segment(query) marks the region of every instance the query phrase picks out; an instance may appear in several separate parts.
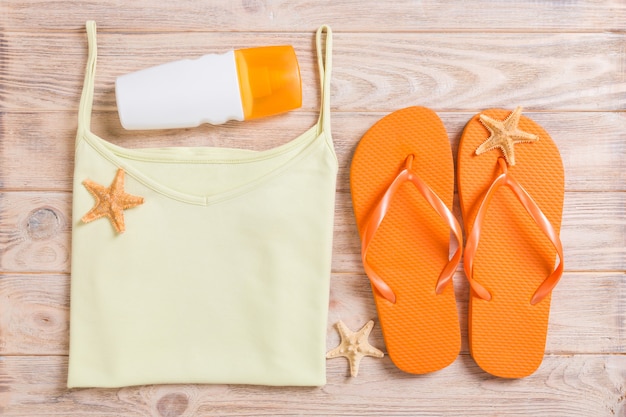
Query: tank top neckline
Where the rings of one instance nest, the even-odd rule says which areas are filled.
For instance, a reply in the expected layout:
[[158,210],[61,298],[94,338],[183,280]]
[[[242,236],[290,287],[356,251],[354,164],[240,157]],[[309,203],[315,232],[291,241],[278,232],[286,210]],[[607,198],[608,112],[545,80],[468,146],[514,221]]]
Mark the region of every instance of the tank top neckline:
[[[88,34],[89,52],[84,84],[80,102],[76,143],[76,154],[80,152],[81,143],[87,144],[115,166],[124,169],[127,174],[145,186],[164,196],[180,202],[199,205],[208,205],[241,195],[263,182],[278,175],[311,153],[319,145],[326,146],[336,161],[330,130],[330,108],[329,104],[331,63],[332,33],[330,28],[324,24],[317,30],[316,37],[317,54],[321,85],[321,107],[319,117],[315,124],[291,141],[273,148],[261,151],[216,147],[126,148],[112,143],[92,132],[90,126],[94,92],[94,82],[97,57],[96,24],[89,20],[86,25]],[[147,162],[185,164],[242,164],[278,158],[290,152],[294,153],[288,159],[267,170],[262,171],[258,177],[224,191],[208,195],[201,195],[178,191],[145,174],[126,160],[133,160]],[[326,32],[325,52],[323,57],[321,35]]]

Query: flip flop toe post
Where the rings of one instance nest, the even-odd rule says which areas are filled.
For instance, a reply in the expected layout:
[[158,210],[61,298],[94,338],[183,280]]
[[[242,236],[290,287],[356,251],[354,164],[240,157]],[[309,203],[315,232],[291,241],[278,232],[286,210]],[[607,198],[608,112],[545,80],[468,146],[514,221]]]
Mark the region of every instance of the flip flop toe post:
[[[392,113],[378,121],[362,138],[355,152],[351,166],[351,188],[354,210],[361,239],[361,253],[364,268],[370,280],[381,326],[389,356],[397,367],[406,372],[420,374],[439,370],[454,361],[460,351],[460,333],[452,277],[460,260],[462,247],[462,230],[451,212],[454,193],[454,169],[449,141],[443,124],[433,111],[422,107],[409,107]],[[460,243],[450,258],[451,234]]]

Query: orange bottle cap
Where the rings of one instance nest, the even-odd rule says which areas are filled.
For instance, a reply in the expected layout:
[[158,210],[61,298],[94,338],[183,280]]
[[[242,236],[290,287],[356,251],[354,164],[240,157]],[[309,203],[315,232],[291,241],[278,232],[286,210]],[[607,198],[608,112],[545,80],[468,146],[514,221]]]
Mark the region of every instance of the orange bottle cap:
[[298,62],[293,46],[272,46],[235,50],[235,58],[237,67],[244,119],[250,119],[273,115],[301,107],[302,103],[302,97],[301,80]]

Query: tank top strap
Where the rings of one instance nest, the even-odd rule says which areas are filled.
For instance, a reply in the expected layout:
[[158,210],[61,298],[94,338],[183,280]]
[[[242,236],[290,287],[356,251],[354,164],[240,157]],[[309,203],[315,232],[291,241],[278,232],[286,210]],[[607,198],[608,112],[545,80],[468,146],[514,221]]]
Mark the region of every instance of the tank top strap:
[[79,138],[81,133],[89,132],[90,128],[94,94],[94,81],[96,68],[97,54],[96,25],[95,21],[86,21],[86,27],[89,51],[84,81],[79,107],[78,116],[78,128]]
[[[316,31],[316,41],[318,65],[320,75],[321,91],[321,103],[319,123],[324,131],[330,132],[330,86],[332,67],[332,29],[327,25],[323,25]],[[322,34],[326,32],[325,44],[323,47]]]

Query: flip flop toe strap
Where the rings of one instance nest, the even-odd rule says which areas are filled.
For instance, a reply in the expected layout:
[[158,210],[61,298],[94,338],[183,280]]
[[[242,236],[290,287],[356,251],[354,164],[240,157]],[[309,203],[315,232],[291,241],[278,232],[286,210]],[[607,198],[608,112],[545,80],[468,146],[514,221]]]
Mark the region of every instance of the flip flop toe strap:
[[368,248],[385,216],[389,209],[393,197],[403,183],[408,182],[414,184],[420,194],[431,206],[435,211],[450,227],[458,243],[458,247],[439,275],[435,288],[435,293],[440,294],[450,282],[461,259],[462,247],[462,230],[458,222],[446,205],[429,186],[412,171],[412,166],[414,155],[409,155],[405,162],[405,166],[396,177],[387,189],[370,214],[361,232],[361,252],[362,262],[366,273],[374,287],[383,297],[392,303],[396,302],[396,297],[393,291],[385,281],[376,273],[367,260]]
[[537,304],[549,294],[557,284],[563,273],[563,249],[559,236],[550,222],[529,194],[508,172],[506,163],[502,157],[498,159],[502,173],[492,183],[480,205],[470,233],[467,239],[464,257],[464,267],[466,275],[472,289],[477,296],[485,300],[491,300],[491,294],[473,278],[474,260],[478,247],[482,227],[489,205],[498,189],[503,186],[509,187],[513,193],[540,229],[550,241],[556,250],[558,255],[559,261],[558,265],[536,290],[530,301],[531,306]]

